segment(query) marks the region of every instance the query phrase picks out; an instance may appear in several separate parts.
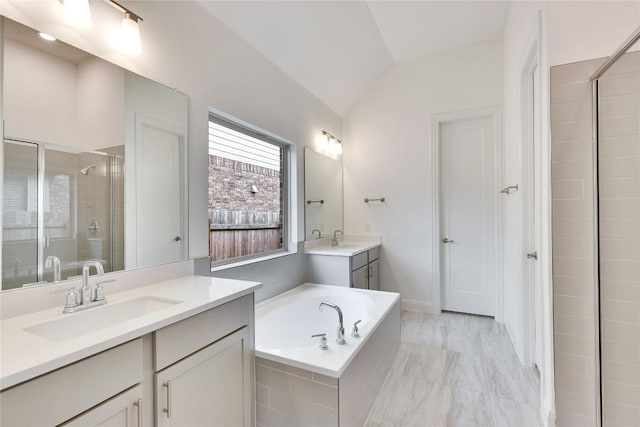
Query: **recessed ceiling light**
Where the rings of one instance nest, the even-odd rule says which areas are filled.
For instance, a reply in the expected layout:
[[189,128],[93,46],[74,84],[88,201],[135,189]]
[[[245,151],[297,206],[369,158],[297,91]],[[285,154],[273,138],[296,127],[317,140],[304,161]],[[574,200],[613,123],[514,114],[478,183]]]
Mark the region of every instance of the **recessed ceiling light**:
[[46,33],[40,32],[39,35],[42,39],[49,41],[56,41],[56,38]]

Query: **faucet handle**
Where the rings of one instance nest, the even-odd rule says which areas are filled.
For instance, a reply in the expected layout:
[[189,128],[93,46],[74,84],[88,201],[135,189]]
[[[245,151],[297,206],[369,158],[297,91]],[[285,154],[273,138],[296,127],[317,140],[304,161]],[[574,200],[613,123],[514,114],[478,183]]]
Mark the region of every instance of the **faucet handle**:
[[71,287],[58,290],[51,290],[49,294],[57,294],[67,292],[64,309],[76,307],[78,304],[78,300],[76,291],[76,287]]
[[105,299],[104,292],[104,288],[100,285],[107,283],[114,282],[117,280],[115,279],[111,279],[107,280],[96,282],[95,297],[94,301],[102,301]]
[[355,338],[359,338],[360,337],[359,332],[357,325],[361,322],[361,320],[357,320],[353,325],[351,336]]
[[327,342],[326,333],[320,333],[322,334],[317,334],[310,336],[313,338],[320,337],[320,341],[319,348],[322,350],[326,350],[329,348]]

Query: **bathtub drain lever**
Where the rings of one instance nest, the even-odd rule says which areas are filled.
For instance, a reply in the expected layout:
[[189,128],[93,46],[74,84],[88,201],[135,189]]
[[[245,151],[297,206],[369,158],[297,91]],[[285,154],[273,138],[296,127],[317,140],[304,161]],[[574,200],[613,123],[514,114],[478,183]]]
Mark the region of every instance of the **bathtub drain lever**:
[[321,337],[319,347],[322,350],[327,350],[328,348],[326,333],[321,333],[323,334],[318,334],[312,335],[312,338]]
[[362,320],[357,320],[353,325],[351,336],[355,338],[359,338],[360,336],[359,331],[357,326],[361,321]]

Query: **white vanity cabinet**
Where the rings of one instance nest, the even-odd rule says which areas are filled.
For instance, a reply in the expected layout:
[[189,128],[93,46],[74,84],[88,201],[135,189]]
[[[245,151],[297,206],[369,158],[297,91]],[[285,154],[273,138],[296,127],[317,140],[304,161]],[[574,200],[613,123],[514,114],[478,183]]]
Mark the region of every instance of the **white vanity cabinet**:
[[306,281],[312,283],[337,285],[365,289],[379,290],[379,267],[380,245],[351,256],[322,254],[307,254],[307,264]]
[[151,426],[251,426],[255,425],[254,394],[254,295],[249,293],[197,314],[147,333],[135,339],[3,390],[0,394],[0,426],[120,426],[124,427]]
[[[112,418],[108,425],[137,426],[138,412],[134,417],[122,416],[123,410],[132,415],[134,411],[129,411],[129,407],[142,399],[141,393],[127,394],[123,400],[120,394],[134,386],[141,388],[138,384],[142,382],[143,362],[142,339],[139,338],[18,385],[0,392],[0,403],[2,410],[0,417],[0,426],[32,426],[57,425],[71,421],[69,425],[98,425]],[[82,423],[79,418],[72,419],[81,414],[87,417]],[[117,420],[125,420],[122,425]]]
[[155,333],[156,360],[155,389],[155,418],[157,426],[199,426],[212,425],[245,427],[254,426],[253,357],[253,323],[254,303],[252,294],[222,305],[217,308],[161,329]]
[[88,426],[105,427],[141,427],[143,424],[143,400],[142,385],[138,385],[112,398],[66,423],[61,426],[70,427],[84,427]]

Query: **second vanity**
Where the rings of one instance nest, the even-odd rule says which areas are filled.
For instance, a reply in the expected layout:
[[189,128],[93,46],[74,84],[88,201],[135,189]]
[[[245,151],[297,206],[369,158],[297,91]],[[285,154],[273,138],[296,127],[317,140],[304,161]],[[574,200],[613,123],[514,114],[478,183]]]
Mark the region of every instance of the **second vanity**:
[[260,283],[197,276],[188,276],[107,295],[108,304],[77,313],[62,314],[62,306],[3,319],[0,373],[0,425],[115,425],[119,426],[158,425],[228,425],[249,426],[254,424],[253,393],[254,293]]
[[306,242],[305,251],[307,258],[307,266],[306,277],[307,281],[312,283],[327,284],[364,289],[379,290],[379,263],[381,242],[379,238],[375,239],[368,239],[356,237],[346,237],[334,247],[325,239],[318,241]]

